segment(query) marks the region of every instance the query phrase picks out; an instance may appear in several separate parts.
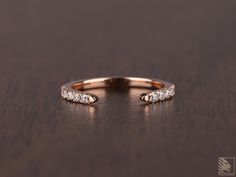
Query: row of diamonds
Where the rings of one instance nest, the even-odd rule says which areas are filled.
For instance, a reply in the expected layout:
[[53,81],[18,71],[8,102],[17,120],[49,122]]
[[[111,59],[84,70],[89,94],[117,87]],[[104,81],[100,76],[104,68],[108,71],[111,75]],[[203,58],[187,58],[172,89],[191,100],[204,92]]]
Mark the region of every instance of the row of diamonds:
[[64,99],[75,102],[86,104],[90,104],[92,99],[91,100],[91,95],[86,94],[81,92],[75,91],[68,91],[66,88],[62,87],[61,90],[61,94]]
[[152,102],[163,101],[172,97],[175,95],[175,86],[173,85],[171,86],[170,87],[156,90],[148,94],[149,96],[149,101]]

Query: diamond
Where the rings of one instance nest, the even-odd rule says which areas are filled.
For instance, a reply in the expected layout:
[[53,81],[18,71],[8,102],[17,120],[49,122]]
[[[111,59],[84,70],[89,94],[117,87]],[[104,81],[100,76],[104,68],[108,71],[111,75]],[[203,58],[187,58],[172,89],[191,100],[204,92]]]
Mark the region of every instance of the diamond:
[[165,95],[163,91],[162,90],[158,90],[160,91],[157,91],[158,97],[161,101],[165,99]]
[[81,94],[80,98],[80,102],[83,103],[89,103],[89,95],[83,94]]
[[73,92],[68,92],[68,98],[67,96],[68,100],[73,100],[74,94],[73,96]]
[[173,84],[172,86],[168,88],[169,95],[171,96],[171,97],[175,95],[175,88]]
[[150,94],[150,101],[153,102],[157,102],[158,101],[158,97],[157,93],[153,92]]
[[80,101],[80,97],[79,93],[74,93],[73,101],[75,102],[79,102]]
[[63,98],[67,98],[68,97],[68,93],[67,90],[63,90],[62,89],[61,94]]
[[169,90],[167,89],[163,89],[164,96],[166,99],[170,98]]

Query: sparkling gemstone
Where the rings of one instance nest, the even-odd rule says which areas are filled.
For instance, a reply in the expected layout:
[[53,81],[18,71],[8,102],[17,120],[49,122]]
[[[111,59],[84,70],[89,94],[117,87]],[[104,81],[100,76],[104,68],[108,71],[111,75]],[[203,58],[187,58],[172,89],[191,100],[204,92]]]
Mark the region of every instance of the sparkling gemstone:
[[80,94],[78,93],[74,93],[73,100],[75,102],[79,102],[80,100]]
[[68,97],[68,93],[67,90],[63,90],[62,89],[61,94],[63,98],[67,98]]
[[68,100],[73,100],[73,98],[74,96],[72,92],[68,92]]
[[164,96],[166,99],[170,98],[170,94],[168,89],[164,89],[163,92],[164,92]]
[[157,102],[158,101],[158,97],[157,93],[153,92],[150,94],[150,101],[153,102]]
[[157,92],[158,96],[158,97],[161,101],[165,99],[165,95],[163,91],[161,90]]
[[174,86],[170,86],[172,87],[169,87],[168,91],[170,96],[171,96],[171,97],[175,95],[175,90]]
[[81,94],[80,98],[80,102],[83,103],[89,103],[89,96],[85,94]]

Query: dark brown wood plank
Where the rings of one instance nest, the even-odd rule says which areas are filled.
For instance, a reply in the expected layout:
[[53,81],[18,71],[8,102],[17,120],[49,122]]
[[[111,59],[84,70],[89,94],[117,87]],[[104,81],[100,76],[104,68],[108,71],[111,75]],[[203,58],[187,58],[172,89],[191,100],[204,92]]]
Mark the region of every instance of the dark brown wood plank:
[[[1,0],[0,5],[0,99],[0,177],[75,177],[154,177],[159,176],[174,177],[217,176],[217,160],[219,156],[236,156],[236,82],[235,78],[236,70],[236,40],[235,36],[236,26],[236,1],[226,0],[207,2],[178,1],[170,2],[122,0],[77,0],[59,1]],[[138,89],[126,90],[93,90],[104,97],[93,107],[67,103],[60,98],[59,89],[63,83],[73,80],[103,76],[133,76],[157,78],[173,82],[178,87],[175,99],[159,104],[143,106],[135,96],[142,91]]]

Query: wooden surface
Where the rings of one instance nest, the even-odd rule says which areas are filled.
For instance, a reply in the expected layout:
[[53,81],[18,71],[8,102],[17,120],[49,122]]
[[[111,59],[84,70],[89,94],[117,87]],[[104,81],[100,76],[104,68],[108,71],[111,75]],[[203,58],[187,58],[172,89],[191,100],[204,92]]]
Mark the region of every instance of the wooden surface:
[[[159,176],[172,177],[210,177],[217,176],[217,160],[219,156],[236,156],[236,0],[204,1],[185,1],[123,0],[70,0],[66,1],[46,0],[37,1],[33,0],[1,0],[0,5],[0,158],[0,177],[155,177]],[[95,106],[86,106],[67,103],[60,98],[59,89],[63,83],[74,80],[102,76],[133,76],[157,78],[175,83],[177,87],[176,97],[170,101],[153,105],[143,105],[136,97],[142,90],[137,89],[127,90],[93,90],[103,98]]]

